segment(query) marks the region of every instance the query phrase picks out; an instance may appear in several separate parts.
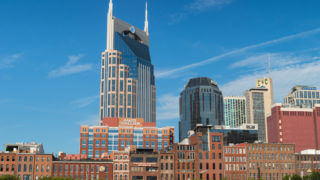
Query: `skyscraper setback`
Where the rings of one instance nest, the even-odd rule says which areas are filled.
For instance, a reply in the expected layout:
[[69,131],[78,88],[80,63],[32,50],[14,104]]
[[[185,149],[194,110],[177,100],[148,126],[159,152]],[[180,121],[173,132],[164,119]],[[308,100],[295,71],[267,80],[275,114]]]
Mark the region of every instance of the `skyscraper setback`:
[[112,0],[110,0],[107,21],[107,48],[102,54],[101,68],[100,101],[100,125],[104,117],[131,118],[143,118],[145,122],[156,122],[156,110],[155,99],[156,93],[154,73],[154,68],[151,62],[149,47],[148,16],[147,5],[146,3],[145,20],[145,26],[143,31],[113,16],[113,5]]

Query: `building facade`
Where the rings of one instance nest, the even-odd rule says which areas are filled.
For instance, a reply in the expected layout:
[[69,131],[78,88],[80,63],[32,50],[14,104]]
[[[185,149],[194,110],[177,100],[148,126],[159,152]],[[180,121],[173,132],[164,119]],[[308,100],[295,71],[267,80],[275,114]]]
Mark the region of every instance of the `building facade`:
[[129,164],[130,158],[130,151],[131,151],[130,147],[129,147],[122,151],[113,151],[112,155],[113,157],[113,179],[129,180],[129,176],[130,168]]
[[231,128],[238,127],[243,124],[246,123],[247,123],[246,112],[246,100],[244,96],[240,97],[228,96],[229,97],[224,97],[224,121],[226,126],[230,126]]
[[319,134],[320,128],[320,105],[315,105],[315,108],[304,108],[288,107],[284,107],[279,103],[273,106],[271,115],[268,118],[268,127],[270,131],[268,132],[269,142],[276,143],[291,143],[295,144],[296,153],[306,149],[319,149],[320,138]]
[[254,124],[258,124],[258,129],[259,133],[258,135],[259,141],[264,142],[268,142],[267,131],[268,133],[267,124],[267,117],[271,112],[271,106],[272,106],[274,102],[273,97],[273,88],[272,79],[270,78],[266,78],[262,79],[257,79],[256,82],[256,88],[253,88],[244,92],[244,94],[246,98],[246,109],[247,113],[246,114],[248,123]]
[[[224,126],[217,126],[219,125],[213,126],[208,126],[204,128],[207,128],[208,128],[210,132],[215,133],[222,133],[223,135],[223,143],[226,147],[227,146],[230,144],[238,144],[247,142],[249,143],[253,143],[258,140],[258,128],[256,124],[242,124],[240,127],[236,128],[232,128]],[[203,128],[204,127],[199,126],[199,128]]]
[[12,175],[17,177],[22,180],[38,180],[38,179],[51,176],[52,172],[52,164],[53,154],[44,154],[44,152],[42,144],[28,143],[18,143],[16,144],[9,144],[5,145],[6,151],[0,153],[0,175]]
[[121,118],[142,118],[147,122],[156,122],[156,107],[155,102],[156,94],[154,72],[149,50],[149,39],[147,13],[147,8],[146,10],[145,31],[141,30],[113,16],[113,5],[112,0],[110,0],[107,21],[107,48],[102,54],[101,68],[100,99],[100,123],[101,125],[104,117]]
[[205,128],[197,128],[195,132],[186,138],[181,142],[169,147],[166,151],[174,154],[175,179],[180,180],[196,179],[213,180],[219,180],[223,178],[223,138],[222,133],[214,133],[209,131]]
[[158,161],[159,157],[159,153],[154,151],[151,149],[137,149],[136,151],[130,152],[130,180],[156,180],[160,179],[160,170]]
[[296,174],[300,175],[302,177],[310,174],[315,171],[320,171],[320,150],[308,149],[295,154],[296,160]]
[[193,130],[197,124],[210,125],[224,125],[223,110],[223,98],[222,93],[219,89],[217,83],[209,78],[203,77],[196,78],[190,79],[183,91],[180,93],[179,106],[180,121],[179,122],[179,141],[181,141],[188,136],[188,131]]
[[251,144],[245,143],[243,144],[239,144],[227,147],[224,148],[225,177],[228,179],[240,180],[253,179],[262,179],[266,180],[281,179],[287,175],[291,175],[295,174],[295,158],[294,154],[295,152],[293,144],[267,144],[263,143]]
[[110,154],[112,151],[119,150],[123,150],[127,147],[132,145],[138,148],[147,148],[151,149],[160,150],[174,143],[174,127],[169,127],[157,128],[155,123],[144,122],[143,119],[115,118],[105,118],[101,126],[80,126],[80,154],[84,154],[88,156],[88,158],[101,158],[106,153]]
[[294,86],[289,93],[288,96],[285,97],[283,101],[285,103],[282,105],[287,105],[293,107],[313,108],[316,104],[320,104],[320,90],[316,90],[318,89],[316,87],[302,86]]
[[53,169],[52,176],[55,177],[60,177],[76,179],[86,179],[90,180],[101,179],[108,179],[112,180],[113,179],[112,174],[112,161],[108,160],[96,160],[90,159],[68,160],[61,160],[57,159],[52,162]]

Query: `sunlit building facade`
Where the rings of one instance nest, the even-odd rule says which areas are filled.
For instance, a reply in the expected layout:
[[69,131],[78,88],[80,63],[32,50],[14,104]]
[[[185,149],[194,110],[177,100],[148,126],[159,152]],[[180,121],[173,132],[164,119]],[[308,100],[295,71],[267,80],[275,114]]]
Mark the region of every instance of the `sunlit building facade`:
[[284,106],[289,106],[294,107],[294,106],[298,107],[311,108],[315,107],[316,104],[320,104],[320,90],[316,90],[318,89],[316,87],[304,86],[294,86],[291,90],[289,94],[284,99]]
[[231,128],[238,127],[243,124],[246,123],[247,123],[246,114],[246,101],[244,96],[238,97],[240,96],[227,96],[229,97],[224,97],[224,121],[226,126],[230,126]]
[[102,125],[98,126],[84,126],[86,125],[80,127],[80,153],[83,155],[87,155],[88,158],[101,158],[110,153],[114,151],[123,150],[127,147],[133,146],[137,148],[145,148],[149,149],[160,150],[174,143],[174,127],[167,127],[157,128],[155,123],[144,122],[142,118],[138,119],[126,118],[104,118]]
[[156,94],[154,72],[154,68],[152,64],[149,49],[149,39],[147,13],[147,8],[146,11],[145,29],[141,30],[113,16],[113,5],[111,0],[110,1],[109,6],[107,30],[107,48],[102,54],[101,68],[100,101],[100,123],[101,125],[104,117],[121,118],[143,118],[147,122],[156,122],[156,106]]

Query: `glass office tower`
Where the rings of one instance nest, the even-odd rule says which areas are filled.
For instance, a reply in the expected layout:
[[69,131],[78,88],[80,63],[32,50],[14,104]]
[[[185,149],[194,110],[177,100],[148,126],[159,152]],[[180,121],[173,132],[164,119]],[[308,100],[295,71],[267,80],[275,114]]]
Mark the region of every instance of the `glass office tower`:
[[288,95],[284,99],[284,106],[298,107],[313,108],[316,104],[320,104],[320,90],[317,90],[317,87],[303,86],[298,85],[293,87]]
[[[156,122],[156,94],[154,72],[154,68],[151,62],[149,47],[149,39],[147,13],[147,8],[146,11],[145,30],[141,30],[113,16],[113,7],[112,0],[110,0],[108,13],[107,36],[107,49],[102,54],[101,68],[100,101],[100,125],[104,117],[119,117],[122,113],[122,117],[135,118],[144,118],[144,122]],[[128,86],[121,86],[121,80],[127,80],[127,84],[133,83],[134,88],[130,94],[120,93],[129,89],[122,90],[119,88],[128,88]],[[123,107],[118,107],[116,103],[110,106],[109,102],[115,102],[126,104],[131,107],[124,110],[121,114],[120,111]],[[121,73],[125,73],[125,79],[120,78]],[[116,75],[110,78],[109,73],[113,73]],[[121,102],[119,101],[121,96],[125,96]],[[121,67],[128,67],[128,69],[122,70]],[[116,63],[113,63],[113,59],[117,59]],[[115,83],[112,84],[114,79]],[[107,98],[113,98],[111,100]],[[132,102],[129,105],[128,102]],[[113,64],[110,65],[109,62]]]
[[191,79],[190,79],[185,88],[180,94],[179,107],[180,112],[179,131],[179,139],[180,141],[187,137],[188,137],[188,131],[195,129],[197,124],[208,125],[224,125],[223,110],[223,97],[222,93],[219,89],[217,83],[211,79],[206,77],[200,77]]

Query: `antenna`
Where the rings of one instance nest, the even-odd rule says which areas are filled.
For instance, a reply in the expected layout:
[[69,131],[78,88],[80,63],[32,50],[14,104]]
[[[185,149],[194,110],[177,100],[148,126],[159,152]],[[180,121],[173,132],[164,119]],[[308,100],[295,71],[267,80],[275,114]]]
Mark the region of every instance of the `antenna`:
[[268,70],[269,78],[271,75],[271,63],[270,54],[268,54]]

